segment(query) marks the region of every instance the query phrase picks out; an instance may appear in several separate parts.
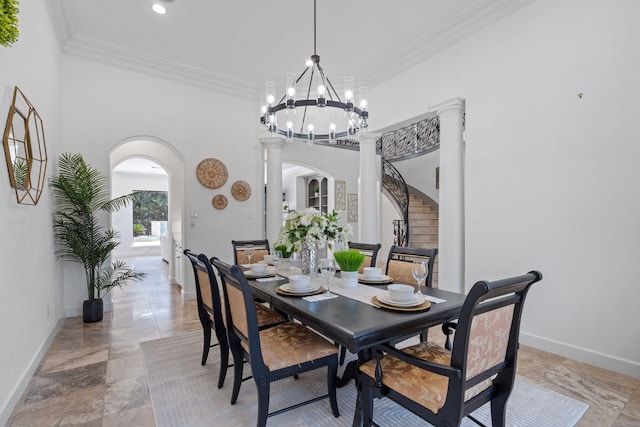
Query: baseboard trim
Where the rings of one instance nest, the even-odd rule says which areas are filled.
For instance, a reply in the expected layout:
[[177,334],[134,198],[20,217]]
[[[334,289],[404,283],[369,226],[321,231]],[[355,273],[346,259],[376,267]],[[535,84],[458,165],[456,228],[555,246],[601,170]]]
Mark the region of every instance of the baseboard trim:
[[559,355],[603,368],[607,369],[640,379],[640,362],[633,361],[608,354],[598,352],[578,346],[572,345],[529,333],[521,332],[520,339],[521,343],[538,349]]
[[64,323],[64,318],[60,318],[54,326],[34,356],[19,382],[14,388],[5,406],[0,412],[0,425],[8,425],[9,420],[16,406],[19,402],[22,396],[26,390],[33,376],[45,355],[52,342]]

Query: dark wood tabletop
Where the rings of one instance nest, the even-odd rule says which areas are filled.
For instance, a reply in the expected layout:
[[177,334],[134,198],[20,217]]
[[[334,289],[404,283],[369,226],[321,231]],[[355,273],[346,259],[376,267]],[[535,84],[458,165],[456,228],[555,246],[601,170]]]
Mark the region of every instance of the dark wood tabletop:
[[[419,333],[427,327],[439,324],[458,317],[466,296],[462,294],[436,289],[420,288],[424,294],[444,299],[446,302],[436,304],[432,303],[428,310],[420,312],[400,312],[383,309],[340,295],[336,298],[312,302],[308,302],[301,297],[280,295],[276,291],[277,287],[288,282],[287,278],[275,281],[260,282],[255,280],[249,280],[254,296],[268,302],[274,307],[283,311],[346,347],[351,353],[358,353],[370,346]],[[387,286],[377,286],[385,290]]]

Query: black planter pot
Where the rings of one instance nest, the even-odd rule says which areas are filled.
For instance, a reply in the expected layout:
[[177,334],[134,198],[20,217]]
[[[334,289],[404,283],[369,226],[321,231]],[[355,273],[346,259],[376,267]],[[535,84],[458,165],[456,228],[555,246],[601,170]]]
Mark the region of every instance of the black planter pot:
[[98,322],[103,319],[103,299],[95,299],[93,300],[85,300],[83,303],[83,319],[84,323],[89,323]]

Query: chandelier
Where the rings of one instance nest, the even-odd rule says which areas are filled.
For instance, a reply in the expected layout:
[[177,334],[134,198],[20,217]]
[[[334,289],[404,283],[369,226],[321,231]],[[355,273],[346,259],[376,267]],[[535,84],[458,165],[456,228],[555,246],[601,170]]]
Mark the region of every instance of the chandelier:
[[[314,52],[306,63],[304,71],[298,76],[294,73],[287,73],[286,90],[276,104],[275,82],[266,82],[265,103],[262,107],[260,123],[269,132],[285,136],[290,143],[293,139],[304,140],[310,144],[317,140],[322,140],[334,144],[341,138],[356,138],[366,130],[368,115],[366,98],[367,88],[359,88],[359,107],[355,105],[355,97],[352,77],[344,77],[344,102],[320,65],[320,58],[316,51],[316,0],[314,0]],[[298,96],[306,93],[305,97]]]

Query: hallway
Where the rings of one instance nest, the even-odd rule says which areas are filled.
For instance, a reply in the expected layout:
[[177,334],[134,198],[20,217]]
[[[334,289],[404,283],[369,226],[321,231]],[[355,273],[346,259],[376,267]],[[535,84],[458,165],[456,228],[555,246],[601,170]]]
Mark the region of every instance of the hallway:
[[[80,316],[66,319],[11,417],[7,426],[17,426],[154,427],[155,423],[139,346],[140,342],[201,329],[194,300],[183,303],[179,287],[168,283],[168,265],[158,257],[136,257],[125,260],[138,270],[148,273],[147,278],[114,291],[114,311],[105,314],[103,322],[84,325]],[[518,362],[518,373],[533,382],[589,404],[589,408],[577,426],[640,426],[640,380],[521,345]],[[442,336],[437,327],[429,335],[434,338]]]

